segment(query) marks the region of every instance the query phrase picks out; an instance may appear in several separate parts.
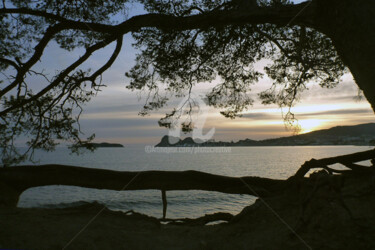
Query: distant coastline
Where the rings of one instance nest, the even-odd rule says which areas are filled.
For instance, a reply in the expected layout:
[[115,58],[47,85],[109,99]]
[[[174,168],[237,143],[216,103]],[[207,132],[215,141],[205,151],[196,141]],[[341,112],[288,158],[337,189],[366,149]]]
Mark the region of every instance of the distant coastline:
[[184,139],[176,138],[177,137],[164,136],[156,146],[157,147],[218,147],[226,146],[230,147],[243,146],[292,146],[323,145],[346,145],[369,146],[367,145],[375,146],[375,123],[368,123],[366,124],[362,124],[351,126],[337,126],[329,129],[319,130],[303,134],[277,138],[273,139],[257,140],[247,139],[234,142],[217,141],[211,140],[205,142],[188,137]]
[[86,145],[90,147],[101,148],[121,148],[125,147],[121,144],[115,143],[110,143],[105,142],[101,143],[89,143]]

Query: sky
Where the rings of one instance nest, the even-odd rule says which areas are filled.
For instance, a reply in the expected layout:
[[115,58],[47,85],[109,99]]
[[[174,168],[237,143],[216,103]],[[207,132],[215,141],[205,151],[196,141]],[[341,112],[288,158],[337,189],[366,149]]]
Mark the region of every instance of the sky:
[[[103,83],[107,85],[93,100],[84,107],[84,111],[81,117],[81,128],[87,137],[95,132],[97,142],[114,142],[126,145],[135,144],[154,145],[159,142],[162,136],[169,133],[168,129],[158,127],[158,120],[169,110],[179,104],[182,100],[173,100],[168,107],[144,117],[138,115],[145,101],[144,94],[126,89],[130,81],[124,75],[134,64],[135,56],[137,52],[131,45],[132,37],[126,34],[123,47],[118,58],[111,68],[103,76]],[[358,89],[350,73],[343,76],[340,85],[333,89],[324,89],[313,83],[292,110],[295,114],[301,129],[300,133],[304,133],[319,129],[324,129],[339,125],[354,125],[364,123],[375,122],[374,114],[366,100],[360,101],[356,100]],[[257,140],[291,135],[295,132],[286,129],[282,117],[282,111],[276,105],[265,106],[261,104],[256,94],[270,86],[271,80],[265,77],[252,87],[251,95],[255,101],[253,106],[243,113],[243,117],[232,120],[225,118],[219,114],[219,110],[207,107],[202,117],[197,118],[200,122],[205,118],[203,134],[214,127],[213,139],[228,141],[248,138]],[[67,66],[81,54],[76,50],[70,53],[64,52],[52,43],[46,50],[40,63],[36,67],[40,69],[44,68],[48,71],[53,71]],[[112,43],[106,48],[95,54],[86,66],[94,68],[100,67],[110,56],[114,47]],[[212,84],[204,83],[193,89],[193,93],[200,95],[206,92]],[[136,5],[131,11],[130,16],[142,13]],[[261,63],[255,67],[262,67],[264,63]]]

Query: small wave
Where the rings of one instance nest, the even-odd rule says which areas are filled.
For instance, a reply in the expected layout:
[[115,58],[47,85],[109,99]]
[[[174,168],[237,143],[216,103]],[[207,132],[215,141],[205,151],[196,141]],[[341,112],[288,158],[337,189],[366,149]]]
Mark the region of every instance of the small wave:
[[53,209],[56,208],[61,208],[76,207],[90,204],[93,202],[83,201],[77,201],[73,202],[66,202],[54,204],[42,204],[38,205],[38,207],[45,208]]

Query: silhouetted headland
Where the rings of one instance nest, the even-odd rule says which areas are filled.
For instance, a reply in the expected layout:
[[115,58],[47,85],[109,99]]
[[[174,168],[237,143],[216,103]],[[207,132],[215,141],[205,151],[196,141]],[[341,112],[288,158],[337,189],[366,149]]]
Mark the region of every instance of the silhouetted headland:
[[97,148],[121,148],[125,147],[121,144],[115,143],[108,143],[105,142],[101,143],[89,143],[86,145],[91,146]]
[[295,135],[287,137],[283,137],[272,139],[259,140],[259,141],[250,139],[240,140],[237,142],[230,142],[209,140],[205,142],[200,140],[194,140],[190,137],[183,139],[167,136],[167,135],[162,138],[161,142],[156,145],[156,147],[185,147],[198,146],[202,147],[233,146],[294,146],[317,145],[356,145],[360,146],[375,145],[375,123],[366,123],[368,124],[363,124],[351,126],[337,126],[329,129],[319,130],[303,134]]

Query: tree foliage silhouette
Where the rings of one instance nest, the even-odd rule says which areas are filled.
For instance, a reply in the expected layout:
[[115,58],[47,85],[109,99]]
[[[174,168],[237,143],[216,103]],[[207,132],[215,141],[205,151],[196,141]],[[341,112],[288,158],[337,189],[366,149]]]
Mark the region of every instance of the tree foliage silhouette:
[[[271,1],[221,0],[183,0],[169,1],[165,0],[73,1],[8,1],[0,3],[0,68],[2,75],[0,86],[0,145],[3,164],[16,164],[31,155],[34,149],[52,150],[60,140],[72,141],[74,151],[94,138],[81,139],[79,119],[83,104],[87,102],[103,87],[102,74],[113,64],[122,48],[123,36],[130,32],[136,41],[134,45],[139,51],[134,67],[125,75],[130,78],[129,90],[148,90],[149,98],[141,114],[165,106],[170,94],[180,96],[189,95],[192,86],[217,79],[221,80],[207,95],[208,104],[220,108],[223,115],[230,118],[236,117],[254,101],[248,95],[252,85],[264,74],[255,69],[254,64],[262,60],[270,61],[263,71],[274,81],[272,87],[258,95],[264,104],[276,103],[281,107],[291,107],[311,82],[318,82],[322,87],[331,88],[336,86],[344,72],[349,69],[369,102],[375,108],[374,61],[375,22],[373,18],[375,10],[373,1],[315,0],[294,4],[286,0]],[[50,43],[56,43],[68,53],[79,47],[85,51],[78,59],[65,68],[57,69],[55,75],[49,76],[35,67]],[[97,69],[85,69],[81,66],[96,52],[115,43],[112,55]],[[147,14],[127,18],[128,5],[134,3],[142,4]],[[27,137],[30,149],[25,153],[18,152],[14,145],[14,140]],[[162,119],[160,125],[168,127],[175,116],[173,112]],[[33,86],[29,83],[34,76],[41,80],[40,86]],[[293,113],[287,112],[286,119],[293,118]],[[118,16],[126,20],[117,23]]]

